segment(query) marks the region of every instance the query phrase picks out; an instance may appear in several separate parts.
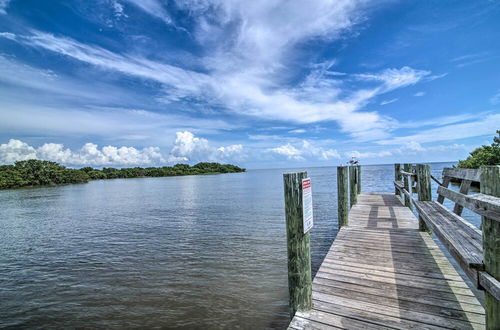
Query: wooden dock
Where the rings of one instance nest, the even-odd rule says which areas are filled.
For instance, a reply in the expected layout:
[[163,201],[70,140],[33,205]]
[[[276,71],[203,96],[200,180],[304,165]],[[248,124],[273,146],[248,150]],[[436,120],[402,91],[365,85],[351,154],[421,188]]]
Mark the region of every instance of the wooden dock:
[[288,329],[440,329],[444,328],[461,329],[485,329],[485,314],[484,309],[462,278],[457,272],[427,232],[419,231],[419,221],[396,194],[359,194],[355,205],[349,210],[349,226],[342,227],[314,279],[312,286],[312,308],[307,311],[297,311],[290,324]]

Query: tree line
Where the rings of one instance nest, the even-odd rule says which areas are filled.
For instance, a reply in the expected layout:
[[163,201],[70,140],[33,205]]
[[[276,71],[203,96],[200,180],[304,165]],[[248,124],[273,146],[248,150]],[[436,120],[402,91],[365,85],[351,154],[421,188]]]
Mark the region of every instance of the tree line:
[[500,165],[500,130],[495,131],[499,136],[494,137],[492,145],[484,145],[475,149],[471,152],[469,157],[464,160],[460,160],[457,165],[457,167],[462,168],[467,168],[476,169],[483,165]]
[[173,166],[155,167],[151,167],[143,168],[139,167],[127,168],[109,168],[97,169],[90,167],[85,167],[78,169],[74,169],[68,168],[55,162],[31,159],[33,160],[18,161],[13,165],[4,165],[0,166],[0,189],[4,189],[31,186],[52,185],[83,183],[93,180],[123,178],[156,177],[210,174],[233,173],[242,172],[246,169],[230,164],[221,164],[213,162],[201,162],[193,166],[186,164],[177,164]]

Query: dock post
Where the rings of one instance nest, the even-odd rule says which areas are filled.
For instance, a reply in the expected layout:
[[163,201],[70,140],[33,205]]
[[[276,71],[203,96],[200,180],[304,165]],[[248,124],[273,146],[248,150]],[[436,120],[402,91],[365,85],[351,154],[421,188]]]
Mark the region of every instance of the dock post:
[[[483,248],[485,271],[496,279],[500,281],[500,245],[498,244],[500,237],[500,222],[494,220],[483,216],[482,220]],[[481,193],[496,197],[500,197],[500,165],[494,166],[481,166],[480,189]],[[500,302],[485,290],[485,302],[486,324],[486,329],[500,329]]]
[[[401,169],[401,164],[394,164],[395,172],[395,181],[402,181],[402,174],[400,173]],[[401,195],[401,193],[398,188],[395,188],[395,194],[399,196],[399,197],[403,197]]]
[[[431,178],[430,165],[418,164],[417,163],[416,167],[417,187],[418,201],[432,201],[431,182]],[[428,227],[422,217],[419,214],[419,231],[429,231]]]
[[297,310],[305,311],[312,307],[312,285],[311,268],[310,233],[303,233],[303,213],[302,190],[302,179],[307,178],[307,172],[294,173],[284,174],[284,187],[285,209],[287,235],[288,269],[289,301],[290,315],[292,319]]
[[[411,191],[412,187],[410,185],[411,182],[409,177],[406,175],[404,175],[404,189],[410,193],[410,196],[412,192]],[[403,166],[405,172],[407,172],[411,173],[412,171],[412,164],[410,163],[405,163]],[[405,194],[404,202],[405,206],[409,207],[410,209],[412,208],[410,198]]]
[[359,195],[361,192],[361,165],[357,165],[357,194]]
[[357,202],[357,174],[356,167],[354,166],[349,166],[349,184],[350,204],[350,208],[352,208]]
[[348,167],[344,166],[337,166],[337,184],[338,206],[338,223],[339,231],[342,226],[348,226],[348,209],[349,211],[348,202],[349,204],[348,195]]

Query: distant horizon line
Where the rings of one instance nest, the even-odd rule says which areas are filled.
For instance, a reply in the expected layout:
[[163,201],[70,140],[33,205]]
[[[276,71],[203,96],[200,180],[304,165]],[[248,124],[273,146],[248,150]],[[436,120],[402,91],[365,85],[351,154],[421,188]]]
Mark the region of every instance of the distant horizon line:
[[[249,170],[271,170],[286,169],[290,169],[311,168],[320,168],[333,167],[337,167],[341,165],[327,165],[325,166],[314,166],[294,167],[286,167],[266,168],[246,168],[247,172]],[[434,161],[432,162],[420,162],[423,164],[431,164],[450,163],[458,163],[458,161]],[[378,164],[360,164],[358,165],[365,166],[373,166],[392,165],[397,163],[380,163]],[[399,163],[403,165],[403,162]],[[347,166],[349,165],[344,165]]]

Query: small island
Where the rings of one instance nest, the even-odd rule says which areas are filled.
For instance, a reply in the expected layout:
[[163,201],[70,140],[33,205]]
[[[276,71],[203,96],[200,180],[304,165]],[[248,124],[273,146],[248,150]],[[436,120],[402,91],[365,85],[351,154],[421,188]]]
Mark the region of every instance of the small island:
[[142,167],[124,168],[109,168],[97,169],[90,167],[85,167],[78,169],[74,169],[68,168],[55,162],[31,159],[32,160],[19,161],[12,165],[0,165],[0,189],[4,189],[35,186],[58,185],[64,184],[83,183],[94,180],[125,178],[160,177],[173,176],[196,175],[231,173],[245,172],[247,170],[231,164],[222,164],[214,162],[201,162],[195,165],[191,166],[187,164],[177,164],[173,166],[154,167],[140,168]]

